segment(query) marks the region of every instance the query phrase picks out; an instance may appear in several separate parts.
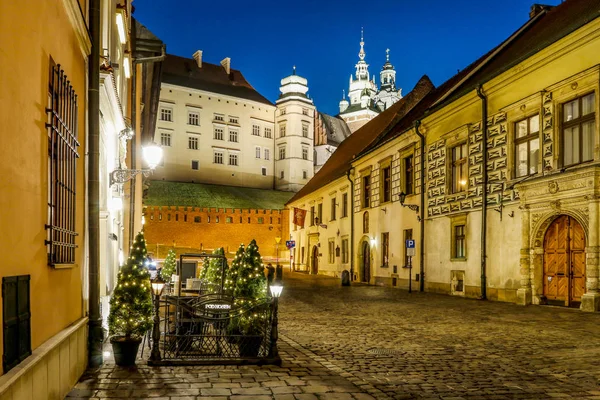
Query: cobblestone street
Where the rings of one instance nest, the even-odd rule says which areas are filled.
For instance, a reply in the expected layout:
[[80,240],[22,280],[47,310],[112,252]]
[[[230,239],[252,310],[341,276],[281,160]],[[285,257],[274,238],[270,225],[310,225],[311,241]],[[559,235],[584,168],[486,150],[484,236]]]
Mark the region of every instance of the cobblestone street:
[[282,366],[172,367],[150,368],[140,361],[137,369],[129,370],[116,367],[109,361],[99,370],[86,374],[68,396],[78,398],[246,399],[310,400],[315,399],[549,399],[553,398],[600,399],[600,335],[598,331],[600,315],[562,308],[537,306],[523,307],[510,304],[472,300],[441,295],[414,293],[388,288],[364,286],[340,287],[337,279],[289,273],[285,279],[280,311],[280,350],[283,360]]

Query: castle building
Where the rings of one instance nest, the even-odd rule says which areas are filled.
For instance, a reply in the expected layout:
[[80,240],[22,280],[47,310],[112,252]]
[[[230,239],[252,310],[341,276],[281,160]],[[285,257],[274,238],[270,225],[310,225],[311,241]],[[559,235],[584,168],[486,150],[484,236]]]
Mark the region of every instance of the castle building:
[[158,180],[210,184],[290,191],[298,191],[313,175],[314,120],[315,106],[307,94],[308,90],[307,80],[295,73],[281,80],[280,97],[274,105],[253,88],[239,71],[231,68],[231,59],[227,57],[218,65],[203,61],[202,50],[197,50],[191,59],[167,54],[163,70],[160,101],[155,141],[164,148],[163,165],[158,167],[151,179]]
[[383,111],[402,98],[401,89],[396,87],[396,72],[394,67],[389,60],[389,49],[386,50],[386,62],[382,68],[380,75],[381,86],[379,89],[375,80],[375,75],[371,76],[368,69],[369,65],[365,60],[366,54],[364,48],[364,37],[361,30],[361,38],[359,55],[359,60],[355,66],[355,74],[350,76],[348,96],[349,102],[344,92],[342,99],[339,104],[339,115],[347,124],[351,132],[354,132],[364,125]]

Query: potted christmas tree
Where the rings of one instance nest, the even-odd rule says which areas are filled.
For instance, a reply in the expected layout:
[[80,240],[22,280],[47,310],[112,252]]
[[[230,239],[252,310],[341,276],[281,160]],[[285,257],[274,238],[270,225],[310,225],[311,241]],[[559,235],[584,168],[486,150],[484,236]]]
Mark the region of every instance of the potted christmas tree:
[[246,249],[238,275],[234,292],[235,303],[250,307],[252,312],[245,312],[241,314],[237,320],[237,327],[241,335],[238,345],[241,357],[257,357],[264,336],[266,320],[263,312],[256,312],[259,300],[265,298],[267,294],[267,283],[264,274],[264,268],[260,254],[255,240],[252,240]]
[[141,232],[136,235],[135,241],[131,249],[131,254],[125,265],[122,266],[118,274],[117,283],[110,301],[110,312],[108,320],[110,336],[110,341],[112,345],[116,364],[122,366],[134,365],[138,349],[143,336],[152,326],[152,294],[149,271],[144,267],[147,251],[144,236]]
[[163,265],[160,271],[160,275],[163,280],[167,283],[171,282],[172,276],[175,273],[177,264],[175,251],[172,248],[168,253],[163,263]]

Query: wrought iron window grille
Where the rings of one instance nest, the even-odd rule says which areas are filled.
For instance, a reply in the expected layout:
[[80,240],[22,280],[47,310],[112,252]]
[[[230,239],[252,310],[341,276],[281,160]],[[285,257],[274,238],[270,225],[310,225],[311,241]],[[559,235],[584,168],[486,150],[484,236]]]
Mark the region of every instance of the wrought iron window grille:
[[78,112],[77,95],[67,76],[59,64],[51,66],[49,88],[49,107],[45,109],[49,119],[45,125],[48,132],[48,222],[44,225],[47,232],[46,244],[48,255],[48,264],[54,266],[58,264],[73,264],[75,260],[75,252],[76,246],[75,239],[78,234],[76,230],[76,164],[79,157],[77,148],[80,144],[77,139],[78,123]]

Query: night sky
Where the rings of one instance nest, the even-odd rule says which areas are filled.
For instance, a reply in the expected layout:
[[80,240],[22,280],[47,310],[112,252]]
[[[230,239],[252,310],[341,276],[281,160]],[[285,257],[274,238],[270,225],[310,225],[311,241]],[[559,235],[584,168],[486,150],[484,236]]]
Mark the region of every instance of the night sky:
[[[358,59],[361,26],[364,27],[366,59],[379,84],[379,72],[385,60],[385,49],[390,48],[390,59],[397,71],[397,83],[406,94],[423,74],[427,74],[437,86],[505,39],[527,21],[530,6],[537,0],[502,0],[496,1],[478,0],[384,0],[375,2],[350,0],[298,1],[294,2],[265,0],[258,1],[138,0],[135,4],[135,17],[166,43],[168,53],[190,58],[197,49],[203,50],[203,61],[217,64],[225,57],[231,57],[232,68],[241,70],[248,81],[262,94],[274,102],[278,97],[280,79],[290,74],[295,64],[298,74],[308,79],[309,92],[319,110],[334,115],[338,113],[338,104],[344,88],[347,92],[349,78]],[[561,0],[546,0],[541,3],[557,5]]]

